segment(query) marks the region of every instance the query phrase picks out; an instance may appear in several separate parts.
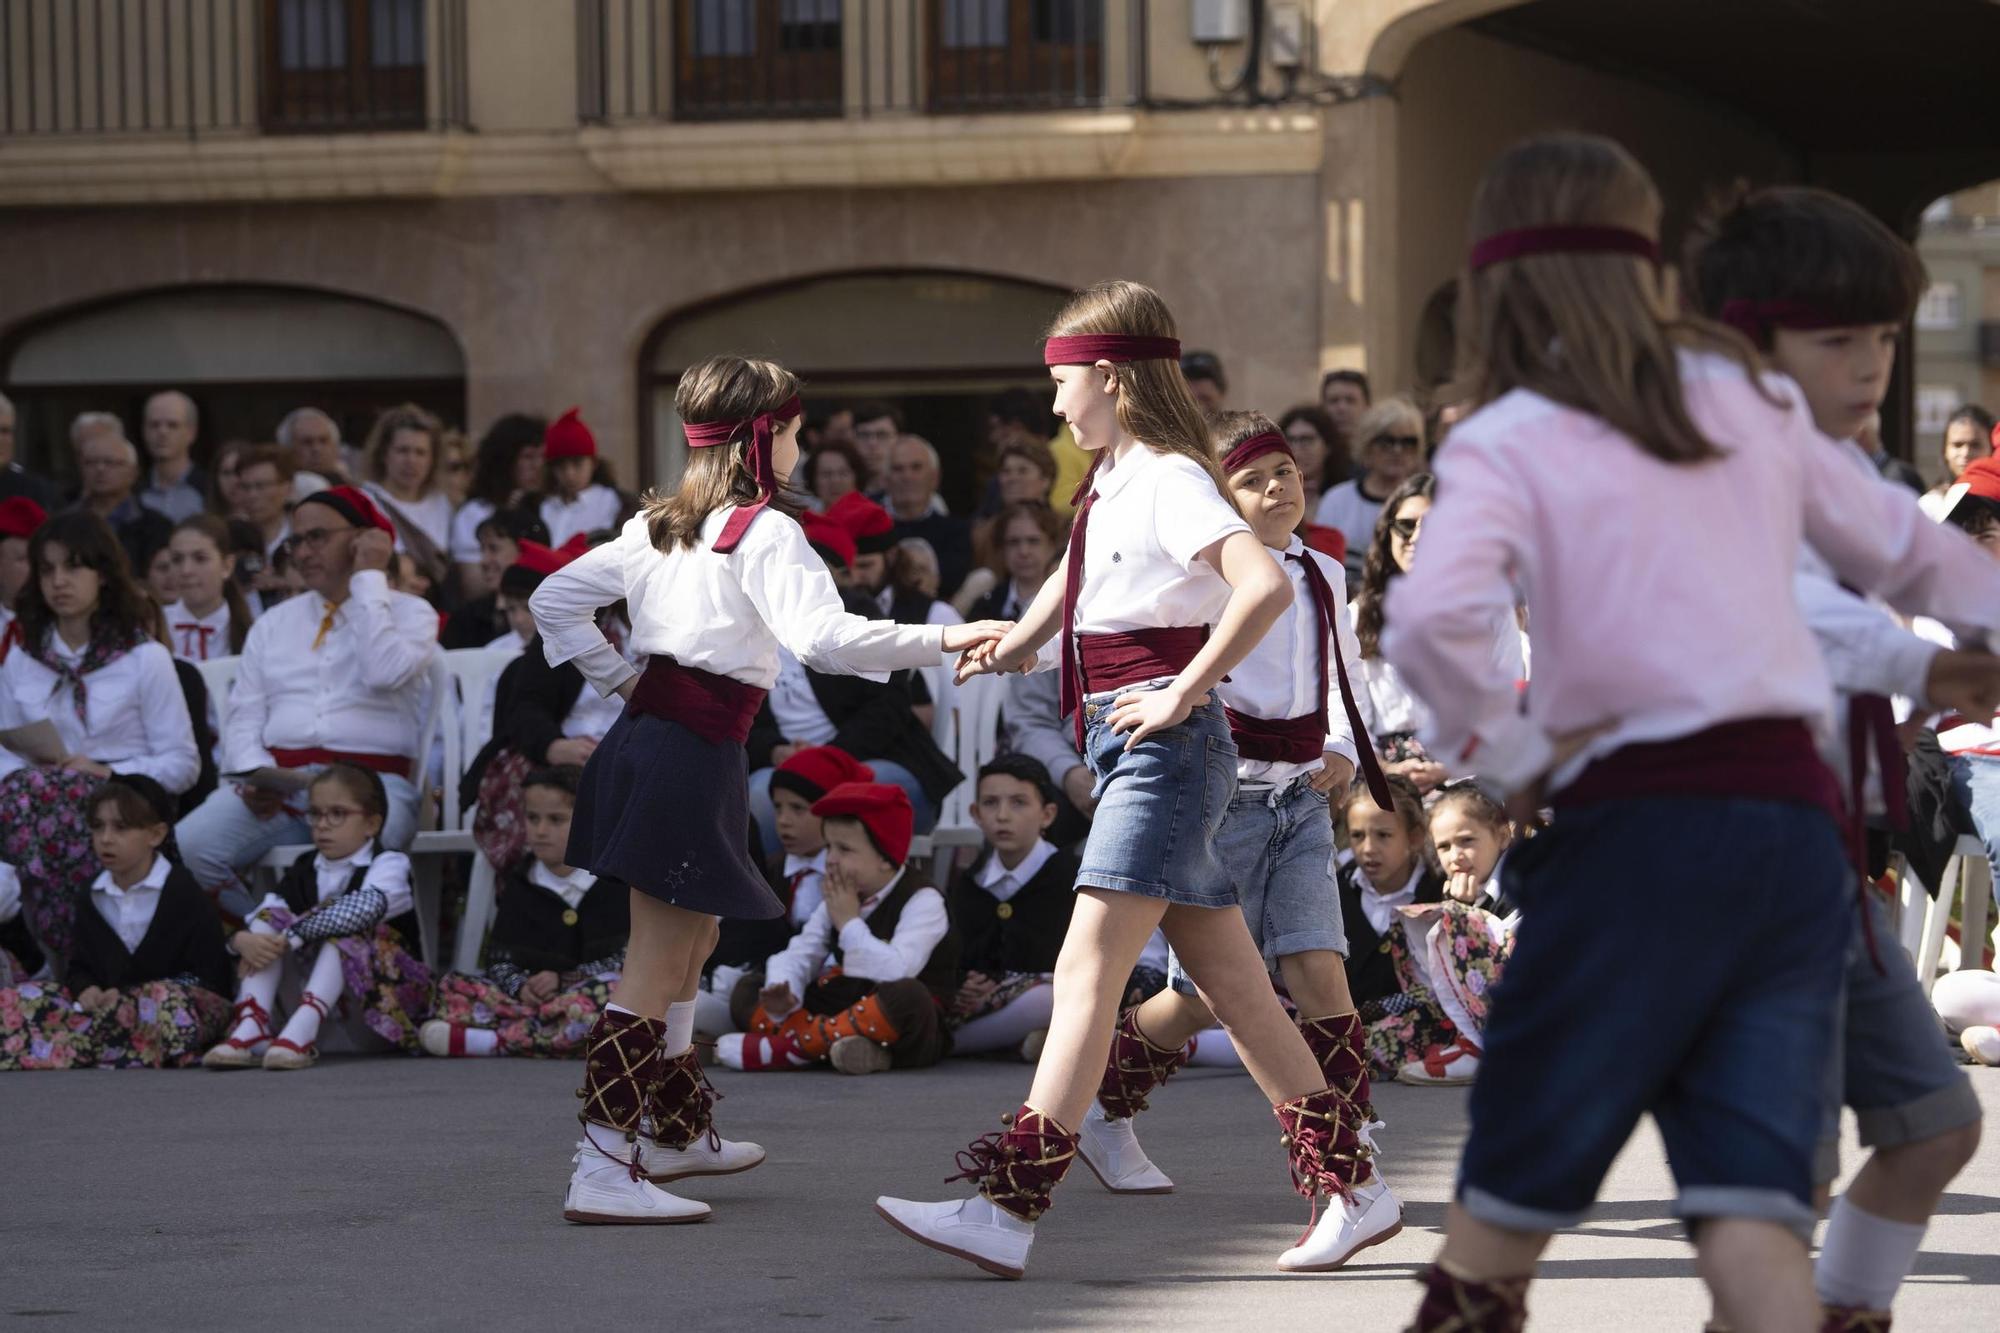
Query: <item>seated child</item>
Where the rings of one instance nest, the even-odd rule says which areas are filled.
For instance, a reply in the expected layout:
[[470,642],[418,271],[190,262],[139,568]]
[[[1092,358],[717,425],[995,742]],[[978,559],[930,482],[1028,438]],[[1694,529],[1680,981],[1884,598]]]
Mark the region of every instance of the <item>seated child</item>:
[[582,1056],[587,1034],[621,974],[629,929],[629,892],[621,882],[599,883],[593,873],[564,864],[581,768],[575,765],[530,771],[520,788],[528,853],[507,872],[499,892],[497,913],[486,946],[484,973],[447,975],[438,982],[436,1016],[421,1026],[422,1049],[435,1056]]
[[1058,815],[1056,788],[1043,764],[1018,752],[995,759],[979,771],[973,815],[987,844],[980,858],[952,884],[947,897],[950,920],[960,942],[961,981],[945,1012],[956,1054],[972,1054],[1015,1049],[1030,1063],[1036,1058],[1052,1012],[1052,976],[1075,902],[1076,856],[1058,850],[1043,837]]
[[1425,972],[1413,956],[1412,942],[1399,909],[1414,905],[1433,905],[1441,902],[1443,882],[1425,855],[1428,827],[1421,794],[1409,779],[1392,773],[1388,779],[1394,810],[1379,810],[1362,783],[1350,788],[1339,814],[1346,824],[1351,858],[1338,872],[1343,922],[1350,942],[1346,962],[1350,993],[1365,1024],[1371,1065],[1379,1076],[1392,1077],[1434,1045],[1449,1045],[1458,1034],[1425,985]]
[[828,855],[821,902],[789,947],[767,960],[763,988],[746,976],[731,999],[744,1031],[719,1038],[716,1057],[730,1068],[755,1070],[805,1067],[823,1061],[850,1075],[929,1066],[942,1058],[950,1046],[941,1011],[957,980],[956,948],[943,895],[917,881],[905,868],[915,818],[908,795],[895,785],[851,783],[836,788],[810,808],[823,822]]
[[1396,1074],[1402,1082],[1443,1085],[1470,1083],[1477,1071],[1491,990],[1499,981],[1519,912],[1500,891],[1498,869],[1514,832],[1503,808],[1470,780],[1456,780],[1441,787],[1430,809],[1430,835],[1446,880],[1443,897],[1435,906],[1402,908],[1403,932],[1410,949],[1409,960],[1423,990],[1436,1002],[1456,1035],[1425,1048],[1419,1058],[1405,1063]]
[[[388,811],[387,795],[375,771],[337,762],[320,771],[309,786],[307,815],[315,850],[301,855],[230,940],[241,979],[230,1035],[202,1058],[207,1068],[289,1070],[309,1068],[316,1060],[320,1024],[346,992],[359,1001],[366,1031],[400,1049],[415,1051],[419,1024],[429,1016],[434,996],[429,968],[409,953],[405,941],[417,932],[407,855],[380,849],[378,838]],[[304,979],[299,1001],[281,1033],[273,1040],[270,1024],[280,982],[293,959],[295,973]]]
[[108,779],[87,799],[86,816],[95,854],[103,868],[89,888],[90,910],[79,911],[64,968],[64,986],[26,982],[0,991],[0,1070],[80,1068],[175,1067],[190,1065],[227,1024],[230,966],[216,909],[191,876],[166,852],[175,810],[173,799],[151,778],[137,775]]

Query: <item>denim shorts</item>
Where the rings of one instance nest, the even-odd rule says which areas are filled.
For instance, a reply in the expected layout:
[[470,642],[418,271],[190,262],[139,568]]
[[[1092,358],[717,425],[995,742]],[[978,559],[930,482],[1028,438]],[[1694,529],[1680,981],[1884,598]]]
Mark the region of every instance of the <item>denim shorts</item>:
[[1834,1054],[1823,1090],[1820,1152],[1815,1164],[1815,1183],[1830,1184],[1839,1174],[1840,1111],[1843,1104],[1854,1108],[1861,1144],[1876,1148],[1897,1147],[1930,1139],[1982,1120],[1981,1106],[1965,1071],[1959,1067],[1939,1016],[1923,992],[1876,893],[1867,895],[1876,949],[1872,956],[1865,938],[1857,931],[1848,951],[1845,998],[1836,1021]]
[[1087,695],[1083,702],[1086,731],[1085,757],[1097,779],[1094,792],[1098,801],[1076,879],[1077,886],[1135,893],[1181,905],[1215,908],[1236,905],[1236,888],[1214,845],[1235,790],[1237,753],[1221,704],[1212,698],[1179,725],[1156,733],[1126,752],[1127,735],[1111,731],[1111,702],[1125,690]]
[[[1332,862],[1334,844],[1328,796],[1311,788],[1306,774],[1283,786],[1237,790],[1215,843],[1216,852],[1235,878],[1240,904],[1250,932],[1268,965],[1282,957],[1327,949],[1345,956],[1348,949]],[[1181,994],[1192,996],[1197,992],[1173,958],[1169,983]]]
[[1506,975],[1494,992],[1457,1193],[1468,1213],[1491,1225],[1536,1233],[1573,1226],[1587,1215],[1605,1174],[1643,1114],[1656,1118],[1678,1187],[1678,1216],[1767,1219],[1809,1237],[1822,1088],[1852,929],[1854,880],[1832,818],[1814,807],[1767,800],[1682,797],[1619,800],[1561,811],[1550,829],[1512,850],[1502,867],[1502,890],[1523,909]]

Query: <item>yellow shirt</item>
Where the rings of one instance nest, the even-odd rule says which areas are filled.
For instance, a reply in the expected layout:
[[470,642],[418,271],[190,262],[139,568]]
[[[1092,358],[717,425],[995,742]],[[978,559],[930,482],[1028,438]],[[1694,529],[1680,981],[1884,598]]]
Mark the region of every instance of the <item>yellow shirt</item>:
[[1090,465],[1091,454],[1077,445],[1067,422],[1058,422],[1059,428],[1048,444],[1057,464],[1057,473],[1051,496],[1051,506],[1058,514],[1069,516],[1073,511],[1071,497]]

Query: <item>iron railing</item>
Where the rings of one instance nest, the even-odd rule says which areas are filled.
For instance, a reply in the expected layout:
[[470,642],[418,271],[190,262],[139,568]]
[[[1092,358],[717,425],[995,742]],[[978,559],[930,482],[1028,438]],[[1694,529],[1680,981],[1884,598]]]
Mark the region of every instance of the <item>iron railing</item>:
[[467,126],[466,0],[0,0],[0,136],[310,133],[446,128]]
[[1147,0],[577,0],[579,116],[586,123],[827,118],[894,113],[950,114],[1135,105],[1146,102]]

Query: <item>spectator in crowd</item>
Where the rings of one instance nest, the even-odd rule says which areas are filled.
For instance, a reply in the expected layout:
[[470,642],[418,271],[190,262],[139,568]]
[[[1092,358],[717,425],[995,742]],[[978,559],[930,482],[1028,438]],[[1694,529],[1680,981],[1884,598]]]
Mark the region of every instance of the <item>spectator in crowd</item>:
[[259,777],[263,769],[304,770],[339,760],[380,772],[389,802],[381,844],[404,847],[415,830],[417,790],[411,779],[411,758],[425,706],[425,687],[436,652],[437,615],[425,601],[390,590],[385,573],[394,552],[394,527],[365,491],[339,486],[299,505],[287,551],[306,590],[264,613],[245,642],[221,746],[224,773],[249,775],[224,785],[181,822],[176,833],[197,879],[239,917],[253,906],[235,875],[275,846],[305,841],[308,833],[296,780]]
[[540,506],[541,517],[548,530],[551,543],[559,547],[575,537],[618,527],[627,507],[624,497],[605,479],[594,436],[580,416],[579,409],[572,407],[548,427],[544,448],[550,487]]
[[1002,580],[969,608],[968,619],[1018,620],[1024,615],[1063,552],[1064,524],[1045,503],[1012,502],[1002,509],[993,524],[997,537],[997,568],[993,571]]
[[[457,511],[452,524],[450,556],[456,568],[460,597],[467,600],[490,596],[496,590],[498,573],[511,559],[488,570],[479,529],[499,511],[513,508],[541,489],[544,461],[544,438],[549,426],[541,417],[510,412],[495,420],[479,443],[467,498]],[[547,541],[546,531],[537,540]]]
[[935,447],[921,437],[907,434],[892,447],[887,502],[897,541],[914,537],[928,541],[937,555],[940,572],[940,586],[947,596],[955,592],[971,569],[970,529],[965,520],[950,514],[936,491],[941,478],[941,463]]
[[468,437],[462,429],[449,426],[441,436],[441,460],[439,470],[439,486],[452,504],[454,515],[468,498],[472,471],[472,448]]
[[2000,440],[1996,440],[1995,417],[1977,404],[1967,404],[1957,409],[1947,420],[1941,437],[1941,458],[1944,468],[1944,478],[1921,498],[1920,503],[1926,514],[1935,521],[1943,521],[1949,511],[1947,496],[1972,461],[1993,455]]
[[227,519],[236,519],[242,517],[239,471],[242,457],[252,446],[248,441],[230,440],[220,445],[215,456],[210,476],[209,509]]
[[1344,434],[1323,409],[1309,404],[1302,404],[1287,411],[1277,422],[1296,458],[1305,492],[1305,516],[1313,517],[1326,490],[1351,478],[1353,465]]
[[1920,473],[1911,463],[1890,453],[1883,442],[1881,415],[1877,412],[1870,415],[1855,436],[1855,441],[1883,478],[1906,486],[1921,497],[1926,492]]
[[962,623],[962,619],[953,606],[938,599],[941,577],[936,552],[924,538],[908,537],[899,540],[889,554],[887,567],[892,604],[923,608],[923,623],[946,625]]
[[1195,400],[1204,412],[1211,413],[1222,408],[1227,397],[1227,379],[1219,358],[1214,352],[1191,350],[1181,356],[1181,369]]
[[59,957],[69,952],[75,918],[97,868],[87,825],[90,794],[113,771],[153,778],[173,796],[190,789],[200,775],[201,760],[191,715],[170,653],[153,635],[160,614],[138,585],[111,529],[93,513],[73,511],[45,522],[29,543],[30,576],[18,603],[18,640],[0,666],[0,726],[12,728],[43,719],[53,725],[65,755],[57,761],[34,761],[0,749],[0,858],[18,872],[27,919],[45,951]]
[[855,414],[852,408],[843,406],[832,409],[828,414],[821,428],[817,444],[821,446],[829,444],[845,444],[851,447],[854,443]]
[[850,440],[826,439],[804,460],[802,480],[809,496],[811,510],[823,513],[845,496],[858,490],[866,468],[859,452]]
[[44,478],[26,470],[17,460],[18,441],[17,412],[11,400],[0,393],[0,500],[21,496],[33,501],[47,513],[57,507],[57,493],[55,487]]
[[280,447],[269,445],[255,445],[244,450],[238,455],[236,487],[240,517],[257,529],[268,568],[276,559],[280,549],[290,536],[289,510],[292,493],[292,478],[289,458]]
[[1340,531],[1345,539],[1350,584],[1360,571],[1386,497],[1423,468],[1425,461],[1424,420],[1410,399],[1398,396],[1373,406],[1361,416],[1351,437],[1362,474],[1327,491],[1318,508],[1316,523]]
[[[1077,446],[1067,424],[1053,415],[1047,385],[1037,390],[1017,387],[1004,391],[993,403],[990,435],[997,455],[1013,442],[1045,445],[1054,464],[1054,477],[1049,493],[1049,503],[1066,518],[1071,511],[1070,498],[1090,465],[1091,455]],[[999,501],[997,481],[989,498],[997,506]]]
[[1436,486],[1430,473],[1418,473],[1390,494],[1369,543],[1359,548],[1364,558],[1363,577],[1351,610],[1361,654],[1353,674],[1356,700],[1385,771],[1409,778],[1423,794],[1433,790],[1448,776],[1444,767],[1429,756],[1417,735],[1429,716],[1423,704],[1404,684],[1397,670],[1382,657],[1380,649],[1388,587],[1409,568]]
[[[317,478],[321,488],[352,483],[359,476],[361,460],[354,451],[343,445],[338,425],[330,415],[316,407],[304,406],[295,409],[284,417],[276,431],[276,443],[291,452],[296,478],[309,485]],[[317,491],[306,491],[300,498]]]
[[141,503],[165,515],[170,522],[178,522],[207,508],[207,479],[193,461],[192,452],[198,432],[198,410],[190,397],[178,390],[167,390],[152,395],[144,406],[143,435],[151,469],[137,495]]
[[29,581],[31,568],[28,553],[31,540],[47,518],[46,511],[33,499],[20,495],[0,499],[0,662],[4,662],[10,642],[19,595]]
[[903,416],[894,407],[882,402],[866,402],[854,408],[853,442],[864,464],[859,490],[878,503],[884,503],[886,499],[891,450],[903,433]]
[[1328,441],[1337,455],[1352,456],[1352,445],[1361,417],[1373,403],[1369,380],[1363,372],[1350,369],[1336,369],[1325,373],[1320,384],[1320,405],[1338,433],[1340,439]]
[[243,591],[235,579],[236,557],[231,549],[228,523],[214,514],[199,514],[177,524],[167,549],[171,558],[176,593],[164,608],[169,648],[178,659],[195,663],[240,654],[255,616]]
[[537,513],[530,507],[503,508],[481,520],[476,529],[479,564],[478,580],[491,590],[461,602],[447,620],[440,635],[441,646],[447,650],[484,647],[509,632],[508,616],[500,604],[499,588],[504,572],[518,561],[522,542],[534,542],[546,546],[548,533]]
[[[1004,682],[1005,700],[1001,725],[1009,750],[1035,758],[1049,773],[1062,797],[1058,819],[1048,835],[1058,846],[1071,847],[1083,840],[1096,805],[1095,780],[1073,740],[1073,729],[1060,705],[1060,672],[1049,671],[1007,677]],[[1165,985],[1164,966],[1159,984]]]
[[1378,1077],[1393,1077],[1405,1064],[1420,1061],[1430,1045],[1449,1042],[1455,1031],[1428,988],[1412,947],[1414,932],[1406,929],[1400,908],[1434,906],[1443,900],[1444,880],[1430,861],[1428,823],[1420,794],[1406,778],[1389,777],[1393,810],[1380,810],[1361,784],[1350,789],[1337,813],[1352,856],[1338,871],[1342,918],[1349,945],[1346,960],[1349,990],[1366,1027],[1371,1066]]
[[382,413],[371,430],[366,447],[371,479],[364,488],[397,529],[397,548],[411,553],[433,581],[442,581],[446,574],[453,508],[448,496],[438,484],[443,426],[436,416],[413,404],[405,404]]
[[951,599],[960,609],[985,599],[1004,572],[998,517],[1002,511],[1021,504],[1037,504],[1048,508],[1057,478],[1057,463],[1046,442],[1033,439],[1017,439],[1001,445],[989,501],[970,527],[974,568]]
[[129,570],[146,571],[155,552],[168,543],[173,522],[160,513],[139,503],[133,492],[140,475],[140,453],[125,436],[122,423],[109,413],[82,413],[72,425],[72,438],[81,476],[79,499],[71,509],[88,511],[107,522],[124,550]]
[[172,565],[171,553],[168,547],[162,546],[156,550],[141,580],[141,586],[156,606],[165,607],[177,598],[177,586]]
[[96,786],[87,801],[94,875],[82,890],[76,933],[58,962],[64,985],[29,983],[0,990],[0,1070],[81,1068],[174,1067],[192,1063],[201,1048],[222,1033],[233,976],[215,907],[171,855],[171,799],[155,782],[133,774]]

